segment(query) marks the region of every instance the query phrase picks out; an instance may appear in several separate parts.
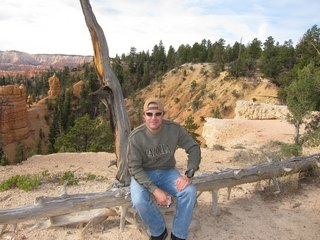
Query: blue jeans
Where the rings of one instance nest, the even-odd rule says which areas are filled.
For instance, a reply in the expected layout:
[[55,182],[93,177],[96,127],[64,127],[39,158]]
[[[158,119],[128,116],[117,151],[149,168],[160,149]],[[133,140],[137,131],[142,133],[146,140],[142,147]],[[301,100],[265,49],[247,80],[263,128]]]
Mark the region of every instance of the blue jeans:
[[[168,170],[158,170],[146,171],[156,186],[170,194],[172,196],[176,197],[176,212],[173,221],[172,233],[178,238],[187,239],[188,233],[188,229],[191,223],[193,209],[195,204],[197,192],[195,187],[193,184],[189,184],[183,191],[179,192],[176,188],[176,180],[181,176],[176,169],[170,169]],[[131,197],[133,206],[137,211],[139,215],[148,228],[152,236],[159,236],[165,231],[165,221],[163,216],[156,204],[153,201],[151,197],[151,193],[145,188],[136,182],[132,176],[130,185],[131,189]]]

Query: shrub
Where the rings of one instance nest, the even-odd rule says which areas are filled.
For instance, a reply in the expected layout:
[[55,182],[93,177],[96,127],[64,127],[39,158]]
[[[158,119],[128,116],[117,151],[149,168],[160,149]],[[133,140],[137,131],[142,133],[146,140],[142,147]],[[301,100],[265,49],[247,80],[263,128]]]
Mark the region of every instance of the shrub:
[[303,135],[301,139],[301,140],[303,144],[304,145],[308,147],[315,147],[320,145],[320,116],[318,115],[314,115],[316,116],[311,116],[310,121],[307,121],[305,129],[306,129],[306,131]]
[[201,106],[202,105],[202,101],[200,100],[201,98],[201,93],[197,95],[192,103],[192,107],[194,111],[198,110]]
[[187,76],[187,72],[186,69],[184,69],[183,74],[183,76]]
[[191,83],[191,91],[194,91],[197,85],[196,81],[194,79]]
[[234,89],[232,92],[232,94],[235,98],[239,98],[240,95],[237,90]]
[[214,110],[213,108],[211,112],[213,117],[216,118],[221,119],[222,118],[221,115],[220,110],[215,108]]
[[225,150],[225,147],[221,145],[217,144],[216,143],[213,147],[214,150],[223,151]]
[[302,153],[302,146],[298,144],[287,144],[285,143],[281,145],[281,156],[282,158],[286,158],[294,156],[300,156]]
[[39,176],[24,175],[20,176],[21,175],[15,175],[17,176],[12,176],[12,177],[5,181],[0,184],[0,191],[4,191],[17,187],[17,188],[25,191],[28,192],[32,190],[37,188],[40,184],[41,186],[41,181]]
[[87,181],[94,180],[98,177],[94,174],[90,173],[89,173],[87,175]]
[[66,181],[67,183],[67,185],[76,185],[80,182],[79,181],[75,176],[74,173],[70,171],[66,171],[60,179],[60,181],[59,181],[62,186]]
[[215,93],[211,93],[207,96],[212,100],[216,97]]

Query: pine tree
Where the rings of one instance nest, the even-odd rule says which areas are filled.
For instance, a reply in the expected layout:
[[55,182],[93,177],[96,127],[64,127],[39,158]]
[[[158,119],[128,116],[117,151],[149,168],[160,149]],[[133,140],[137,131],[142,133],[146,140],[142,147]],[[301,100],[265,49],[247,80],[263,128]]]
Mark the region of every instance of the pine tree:
[[197,125],[194,121],[194,117],[190,115],[190,117],[189,115],[185,121],[183,126],[192,137],[193,138],[197,141],[198,141],[197,139],[200,135],[195,132],[199,127],[199,125]]
[[8,161],[7,161],[5,153],[3,148],[3,144],[1,143],[1,139],[0,141],[0,165],[3,166],[7,165],[8,163]]
[[26,160],[27,156],[26,154],[25,143],[21,141],[20,140],[16,146],[16,156],[15,154],[16,160],[15,158],[16,162],[16,163],[20,163],[25,160]]
[[320,69],[316,67],[311,63],[298,72],[298,79],[291,83],[287,90],[287,104],[291,114],[290,122],[294,124],[295,128],[295,135],[294,139],[296,144],[300,143],[299,142],[299,130],[300,126],[303,122],[303,119],[312,111],[318,110],[320,106]]

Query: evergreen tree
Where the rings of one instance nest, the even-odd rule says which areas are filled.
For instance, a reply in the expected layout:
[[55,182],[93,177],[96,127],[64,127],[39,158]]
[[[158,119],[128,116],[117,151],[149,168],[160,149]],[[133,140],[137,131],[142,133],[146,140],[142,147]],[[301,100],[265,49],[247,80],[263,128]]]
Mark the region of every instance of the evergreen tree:
[[251,43],[249,45],[247,49],[248,57],[252,58],[253,59],[259,59],[261,55],[262,51],[262,42],[256,38],[254,39],[253,39]]
[[21,141],[20,140],[16,146],[16,153],[15,157],[16,157],[15,159],[16,163],[20,163],[25,160],[27,159],[26,149],[25,147],[25,143]]
[[274,78],[278,75],[280,71],[280,67],[278,55],[278,48],[275,44],[275,42],[274,38],[270,36],[265,42],[264,45],[264,50],[262,54],[261,61],[261,69],[262,71],[267,77]]
[[42,154],[42,147],[41,138],[38,138],[36,142],[36,144],[35,149],[36,147],[35,152],[37,154]]
[[310,64],[298,72],[298,80],[291,83],[287,90],[287,104],[291,114],[290,121],[294,124],[295,128],[295,134],[294,139],[296,144],[300,143],[299,142],[299,132],[300,126],[303,122],[304,117],[312,111],[320,109],[320,69],[315,67],[314,64]]
[[122,85],[124,81],[124,72],[122,64],[121,64],[122,62],[119,56],[117,54],[116,57],[113,59],[112,64],[112,68],[120,83]]
[[4,166],[8,164],[8,163],[3,147],[3,145],[0,138],[0,166]]
[[225,47],[225,40],[221,38],[217,41],[211,46],[212,56],[212,57],[211,61],[218,64],[222,66],[224,66],[226,60]]
[[71,107],[72,93],[70,90],[67,90],[65,93],[64,101],[63,103],[61,115],[61,125],[64,132],[68,129],[69,126],[73,124],[72,119]]
[[60,98],[59,96],[56,100],[56,102],[54,107],[54,111],[53,114],[52,112],[53,118],[52,122],[50,126],[48,140],[49,140],[48,149],[47,151],[50,155],[50,153],[54,153],[56,152],[55,145],[56,138],[60,135],[61,131],[61,113]]
[[155,45],[152,51],[151,58],[152,68],[154,69],[155,75],[161,75],[165,73],[166,69],[166,55],[164,46],[161,40],[159,43],[159,45]]
[[111,129],[110,122],[104,121],[103,121],[98,118],[96,121],[97,134],[96,138],[92,141],[89,147],[88,151],[96,152],[103,151],[110,152],[114,152],[115,148],[114,144],[115,142],[113,133]]
[[129,56],[128,57],[128,65],[129,71],[131,74],[135,74],[136,72],[136,49],[135,47],[131,47]]
[[95,109],[94,106],[93,102],[92,97],[90,94],[90,90],[87,85],[81,92],[80,101],[80,111],[81,111],[79,115],[83,116],[81,115],[89,114],[90,118],[94,118]]
[[171,46],[170,46],[168,51],[166,63],[168,71],[169,70],[174,69],[172,68],[176,67],[176,56],[175,49]]
[[183,45],[180,45],[177,51],[176,56],[177,57],[176,60],[177,66],[179,66],[185,63],[190,62],[191,62],[191,49],[190,45],[186,44],[188,45],[181,44]]
[[109,131],[106,130],[107,126],[102,124],[102,121],[91,120],[88,114],[83,115],[85,116],[80,117],[75,120],[75,124],[70,130],[67,134],[60,136],[57,140],[55,146],[56,149],[63,152],[67,151],[68,152],[80,152],[95,151],[99,151],[103,149],[106,150],[106,149],[110,150],[112,147],[110,149],[110,137],[113,142],[113,136],[109,126]]
[[195,132],[199,127],[199,125],[197,125],[194,121],[193,115],[192,117],[190,114],[190,117],[189,115],[185,121],[183,126],[192,137],[197,141],[198,141],[197,139],[200,135]]
[[302,68],[312,62],[317,66],[319,67],[320,65],[320,29],[316,24],[309,29],[307,31],[303,36],[303,37],[296,47],[297,57],[299,63],[299,67]]

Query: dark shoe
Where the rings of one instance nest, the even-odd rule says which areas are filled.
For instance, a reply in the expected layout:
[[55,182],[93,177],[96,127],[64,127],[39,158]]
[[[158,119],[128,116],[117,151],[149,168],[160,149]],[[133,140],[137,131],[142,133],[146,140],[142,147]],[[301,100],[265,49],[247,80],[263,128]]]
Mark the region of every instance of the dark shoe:
[[166,227],[164,231],[160,236],[157,237],[153,236],[150,237],[150,240],[165,240],[168,234],[167,231]]
[[171,235],[171,240],[186,240],[184,239],[183,239],[176,237],[172,232]]

